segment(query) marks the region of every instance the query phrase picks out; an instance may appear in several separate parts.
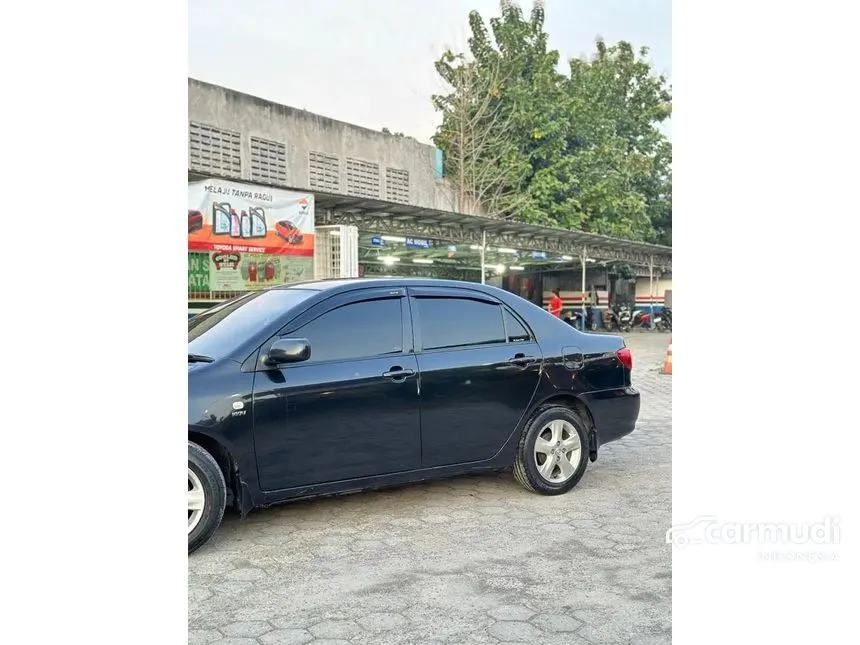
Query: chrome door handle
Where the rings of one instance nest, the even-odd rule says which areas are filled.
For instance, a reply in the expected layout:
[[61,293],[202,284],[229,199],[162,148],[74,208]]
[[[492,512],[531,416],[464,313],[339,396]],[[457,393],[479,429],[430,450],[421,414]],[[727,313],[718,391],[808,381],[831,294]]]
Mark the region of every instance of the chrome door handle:
[[410,369],[403,369],[398,367],[394,367],[389,371],[382,373],[383,378],[396,381],[400,381],[405,380],[415,375],[415,371]]
[[534,363],[538,361],[536,357],[521,355],[523,354],[518,354],[512,358],[507,361],[509,364],[521,366],[526,366]]

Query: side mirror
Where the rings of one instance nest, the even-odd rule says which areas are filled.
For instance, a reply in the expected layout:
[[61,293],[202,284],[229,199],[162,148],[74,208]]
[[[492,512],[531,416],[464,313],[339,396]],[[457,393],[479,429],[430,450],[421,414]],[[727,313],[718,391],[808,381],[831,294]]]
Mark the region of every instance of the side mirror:
[[268,366],[276,366],[281,364],[301,362],[308,360],[311,355],[311,348],[309,342],[305,339],[283,338],[277,340],[272,344],[263,362]]

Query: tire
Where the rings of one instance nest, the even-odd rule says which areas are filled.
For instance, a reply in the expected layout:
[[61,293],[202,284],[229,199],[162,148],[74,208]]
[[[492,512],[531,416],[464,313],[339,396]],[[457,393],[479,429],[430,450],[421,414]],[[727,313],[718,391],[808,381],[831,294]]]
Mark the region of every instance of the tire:
[[[586,471],[589,459],[589,445],[587,427],[581,418],[569,408],[557,405],[540,407],[526,424],[518,448],[514,466],[514,478],[527,490],[546,495],[556,495],[565,493],[574,488]],[[576,445],[574,438],[578,439],[578,463],[573,464],[574,459],[565,454],[556,454],[556,463],[541,471],[542,466],[548,462],[552,465],[553,455],[549,450],[563,448],[566,441],[570,441],[571,447]],[[550,424],[563,431],[553,439],[563,442],[557,446],[551,441],[547,442],[547,453],[535,449],[539,438],[546,442],[548,438],[552,438],[555,433]],[[571,474],[566,474],[562,460],[567,458],[572,468]],[[537,452],[541,452],[546,458],[539,465]],[[545,475],[549,471],[550,479]]]
[[209,540],[221,524],[226,504],[226,486],[223,474],[218,464],[208,452],[195,443],[188,441],[188,452],[189,507],[192,506],[192,492],[202,491],[202,501],[199,495],[193,495],[194,509],[189,508],[188,554],[194,552]]

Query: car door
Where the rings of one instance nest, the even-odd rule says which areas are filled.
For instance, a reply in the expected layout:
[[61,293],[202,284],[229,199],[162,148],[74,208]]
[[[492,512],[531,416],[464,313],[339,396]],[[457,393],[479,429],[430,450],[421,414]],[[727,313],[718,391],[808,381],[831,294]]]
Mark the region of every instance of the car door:
[[277,335],[281,338],[303,338],[309,341],[312,353],[308,361],[256,372],[253,403],[255,447],[261,487],[269,491],[405,471],[420,467],[420,437],[417,362],[413,352],[410,314],[405,289],[369,290],[331,298],[297,318]]
[[494,456],[508,439],[529,406],[539,383],[542,357],[540,348],[522,320],[500,302],[480,292],[455,288],[409,288],[420,379],[422,464],[428,467],[486,460]]

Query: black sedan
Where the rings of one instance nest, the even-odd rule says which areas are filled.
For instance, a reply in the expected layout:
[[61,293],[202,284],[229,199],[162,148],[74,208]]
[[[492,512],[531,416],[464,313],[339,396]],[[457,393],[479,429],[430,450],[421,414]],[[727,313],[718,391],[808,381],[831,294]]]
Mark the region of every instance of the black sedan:
[[245,294],[189,319],[188,488],[188,552],[202,546],[216,530],[228,505],[244,516],[252,509],[300,498],[348,492],[458,475],[472,471],[513,469],[514,477],[528,490],[547,495],[566,493],[576,485],[602,445],[632,432],[639,414],[640,394],[631,385],[632,358],[621,337],[583,334],[539,307],[501,289],[473,283],[423,279],[352,279],[297,283]]

